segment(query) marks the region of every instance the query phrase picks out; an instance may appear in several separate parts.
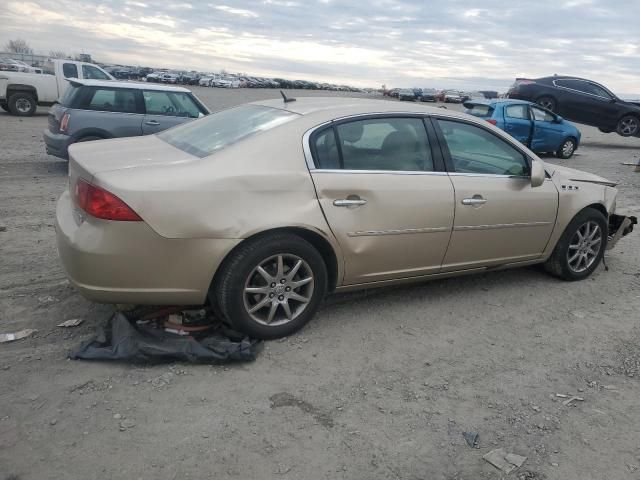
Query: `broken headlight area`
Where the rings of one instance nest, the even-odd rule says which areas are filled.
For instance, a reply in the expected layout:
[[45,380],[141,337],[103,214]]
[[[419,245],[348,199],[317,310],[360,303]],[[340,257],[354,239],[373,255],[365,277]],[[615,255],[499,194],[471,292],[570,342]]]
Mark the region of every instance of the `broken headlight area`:
[[609,215],[609,227],[607,249],[608,250],[614,247],[620,238],[632,232],[634,227],[638,222],[636,216],[626,216],[614,214]]

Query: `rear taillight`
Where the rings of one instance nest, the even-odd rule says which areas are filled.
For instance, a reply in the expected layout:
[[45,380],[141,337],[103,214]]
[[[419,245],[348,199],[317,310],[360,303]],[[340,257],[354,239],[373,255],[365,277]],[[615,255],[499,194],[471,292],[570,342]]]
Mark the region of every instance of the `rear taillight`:
[[60,133],[66,133],[68,126],[70,115],[69,113],[65,113],[62,117],[59,128]]
[[486,121],[491,124],[495,126],[496,124],[497,126],[497,121],[494,119],[487,119]]
[[120,221],[143,221],[128,205],[115,195],[101,188],[91,184],[82,179],[78,179],[75,189],[75,199],[78,206],[87,213],[94,217],[107,220]]

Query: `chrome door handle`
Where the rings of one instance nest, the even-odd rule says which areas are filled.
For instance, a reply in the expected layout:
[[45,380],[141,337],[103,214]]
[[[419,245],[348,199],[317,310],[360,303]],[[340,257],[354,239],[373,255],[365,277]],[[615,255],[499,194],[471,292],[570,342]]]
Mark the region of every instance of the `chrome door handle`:
[[156,126],[160,124],[159,122],[154,120],[149,120],[151,121],[146,121],[145,124],[149,125]]
[[344,207],[359,206],[364,205],[368,202],[367,201],[363,199],[338,199],[333,202],[334,206],[340,207]]
[[484,204],[488,201],[487,200],[482,198],[466,198],[462,200],[462,204],[465,205],[480,205]]

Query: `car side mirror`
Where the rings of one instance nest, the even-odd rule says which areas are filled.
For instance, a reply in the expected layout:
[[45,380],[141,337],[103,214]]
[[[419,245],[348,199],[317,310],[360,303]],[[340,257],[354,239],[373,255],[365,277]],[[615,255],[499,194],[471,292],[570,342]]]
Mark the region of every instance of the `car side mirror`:
[[543,162],[539,160],[532,160],[531,167],[531,187],[537,187],[541,186],[544,182],[546,177],[546,173],[544,167]]
[[554,119],[554,123],[562,123],[563,119],[561,116],[556,116]]

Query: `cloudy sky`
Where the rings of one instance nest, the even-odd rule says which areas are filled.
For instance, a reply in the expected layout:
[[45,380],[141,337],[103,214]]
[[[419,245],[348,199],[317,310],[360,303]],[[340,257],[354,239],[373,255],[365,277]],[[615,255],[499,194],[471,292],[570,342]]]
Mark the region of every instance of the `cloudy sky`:
[[458,86],[462,88],[505,88],[516,77],[537,77],[556,73],[582,76],[602,82],[618,93],[640,93],[640,0],[231,0],[221,1],[179,0],[171,1],[143,0],[43,0],[23,1],[3,0],[0,10],[0,46],[17,37],[25,39],[38,52],[48,53],[52,49],[74,53],[85,52],[104,62],[213,71],[226,70],[264,76],[276,76],[368,86]]

